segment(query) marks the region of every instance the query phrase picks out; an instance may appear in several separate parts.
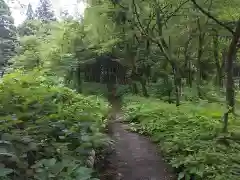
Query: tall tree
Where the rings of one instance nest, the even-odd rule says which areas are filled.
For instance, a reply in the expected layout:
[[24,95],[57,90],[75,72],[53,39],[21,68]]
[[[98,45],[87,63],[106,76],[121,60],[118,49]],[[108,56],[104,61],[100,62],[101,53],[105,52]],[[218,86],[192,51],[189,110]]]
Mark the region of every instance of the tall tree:
[[27,16],[26,20],[33,20],[34,18],[34,12],[31,4],[29,2],[26,15]]
[[5,66],[6,68],[9,59],[15,55],[15,51],[16,33],[16,28],[14,25],[14,21],[11,15],[10,9],[7,4],[4,0],[0,0],[0,68],[2,72]]
[[36,11],[36,15],[38,19],[44,22],[47,22],[56,20],[56,18],[52,9],[52,5],[50,1],[48,0],[40,0],[39,6],[37,7]]
[[18,34],[21,36],[25,36],[34,35],[37,30],[39,30],[39,25],[41,22],[36,20],[36,19],[31,3],[29,3],[27,8],[26,17],[26,18],[24,22],[18,26]]
[[69,10],[63,9],[61,9],[60,12],[60,18],[62,19],[66,19],[64,20],[68,19],[72,19],[73,18],[68,11]]

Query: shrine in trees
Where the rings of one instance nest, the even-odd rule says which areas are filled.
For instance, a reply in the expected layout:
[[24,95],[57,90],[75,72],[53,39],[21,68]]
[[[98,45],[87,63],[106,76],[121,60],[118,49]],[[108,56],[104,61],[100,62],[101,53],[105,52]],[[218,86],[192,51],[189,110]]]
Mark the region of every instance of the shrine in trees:
[[110,55],[102,55],[92,60],[85,64],[84,69],[84,80],[87,82],[97,82],[105,84],[126,84],[127,82],[127,75],[126,77],[127,71],[127,67],[122,64],[120,60]]

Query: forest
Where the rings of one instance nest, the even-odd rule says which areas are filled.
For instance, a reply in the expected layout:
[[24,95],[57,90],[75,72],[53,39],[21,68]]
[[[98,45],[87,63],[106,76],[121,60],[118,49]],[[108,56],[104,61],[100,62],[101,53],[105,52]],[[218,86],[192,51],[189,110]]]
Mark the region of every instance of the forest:
[[[26,9],[26,19],[20,24],[15,26],[8,0],[0,0],[0,69],[1,73],[0,88],[0,180],[119,180],[115,174],[123,174],[122,180],[137,180],[137,175],[149,180],[154,174],[146,174],[154,170],[143,170],[151,153],[148,146],[156,147],[157,151],[164,159],[163,163],[169,165],[175,180],[240,180],[240,109],[240,53],[240,0],[86,0],[87,5],[83,15],[76,17],[65,10],[57,18],[50,0],[40,0],[35,10],[30,2]],[[123,152],[132,163],[122,172],[115,171],[112,178],[105,176],[110,174],[108,165],[116,162],[107,162],[107,158],[115,156],[109,155],[109,147],[115,147],[114,152]],[[161,168],[154,165],[155,158],[149,165],[153,169],[159,170],[155,180],[171,179],[163,176]],[[135,164],[135,153],[141,155],[142,166]],[[110,132],[119,133],[123,140],[114,137]],[[127,148],[120,149],[122,144],[130,143]],[[126,171],[134,175],[123,177]],[[139,141],[144,141],[147,146],[141,145]],[[121,108],[117,107],[114,102],[120,103]],[[140,172],[146,172],[145,177]],[[116,122],[118,118],[122,123]],[[126,126],[127,130],[122,129]]]

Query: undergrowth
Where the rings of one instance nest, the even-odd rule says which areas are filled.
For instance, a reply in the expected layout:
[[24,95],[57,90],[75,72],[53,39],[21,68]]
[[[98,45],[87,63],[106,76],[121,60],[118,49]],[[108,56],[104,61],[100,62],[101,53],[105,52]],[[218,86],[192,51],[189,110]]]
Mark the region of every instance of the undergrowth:
[[161,151],[166,157],[179,174],[179,179],[190,180],[190,179],[199,180],[235,180],[240,179],[240,124],[239,119],[231,117],[229,125],[229,134],[221,134],[222,122],[222,115],[224,111],[224,106],[206,101],[200,101],[197,103],[185,102],[178,108],[172,104],[168,104],[156,99],[147,99],[139,97],[129,96],[124,99],[125,106],[124,111],[125,111],[126,119],[133,125],[132,130],[148,135],[152,138],[154,142],[158,143]]
[[108,139],[102,132],[106,124],[106,115],[108,111],[108,105],[105,101],[94,96],[85,96],[76,93],[72,90],[56,84],[47,77],[36,71],[25,74],[19,71],[5,76],[0,84],[0,129],[1,133],[0,150],[0,180],[53,180],[94,180],[93,162],[94,150],[108,143]]

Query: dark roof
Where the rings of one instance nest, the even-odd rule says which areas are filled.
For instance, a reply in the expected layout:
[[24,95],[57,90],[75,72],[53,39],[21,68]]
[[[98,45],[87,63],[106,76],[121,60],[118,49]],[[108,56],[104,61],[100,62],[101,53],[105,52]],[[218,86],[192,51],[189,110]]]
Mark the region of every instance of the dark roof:
[[[96,63],[98,61],[102,61],[102,58],[100,57],[96,57],[98,58],[92,58],[85,61],[82,61],[81,64],[83,65],[87,65],[90,64],[88,65]],[[126,63],[125,59],[121,58],[113,58],[107,57],[105,58],[111,60],[109,61],[113,61],[117,62],[123,66],[126,67],[128,66],[127,61]]]

